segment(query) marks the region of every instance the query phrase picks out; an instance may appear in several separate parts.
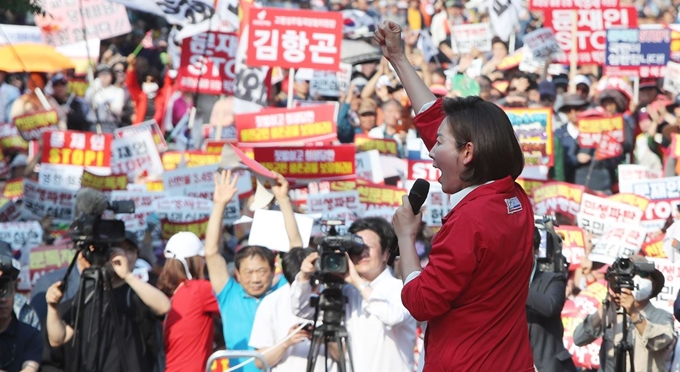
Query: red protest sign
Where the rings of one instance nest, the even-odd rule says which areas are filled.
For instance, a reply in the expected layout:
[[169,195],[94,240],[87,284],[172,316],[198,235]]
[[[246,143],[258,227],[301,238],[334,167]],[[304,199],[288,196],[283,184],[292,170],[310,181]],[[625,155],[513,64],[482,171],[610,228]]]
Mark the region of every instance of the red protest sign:
[[53,109],[54,110],[46,110],[30,113],[15,117],[13,121],[14,124],[21,135],[26,141],[35,140],[39,138],[43,132],[49,129],[57,129],[57,125],[59,120],[57,111]]
[[49,272],[67,267],[73,258],[75,250],[69,249],[69,243],[64,243],[66,244],[51,246],[40,246],[31,248],[29,253],[30,259],[29,271],[32,286],[39,278],[39,277]]
[[562,251],[564,255],[569,263],[569,270],[573,271],[579,268],[581,263],[581,258],[585,256],[585,252],[586,244],[584,232],[581,228],[574,226],[561,226],[555,228],[555,231],[563,237],[562,244]]
[[309,68],[328,71],[338,71],[340,68],[343,18],[341,12],[320,12],[305,10],[287,10],[275,8],[261,8],[251,10],[248,22],[248,39],[253,48],[248,48],[247,59],[247,65],[252,67],[261,66],[278,66],[282,68]]
[[367,135],[357,134],[355,137],[354,143],[358,151],[369,151],[374,149],[378,150],[381,155],[399,156],[397,142],[393,139],[382,139],[372,138]]
[[[604,138],[606,133],[609,137],[611,137],[607,140],[611,142],[624,143],[623,121],[623,117],[619,115],[607,118],[597,117],[591,117],[580,119],[578,122],[579,133],[578,138],[578,143],[581,148],[597,148]],[[615,149],[610,150],[606,149],[606,153],[611,153],[615,151]]]
[[219,95],[221,94],[232,95],[234,91],[234,85],[236,81],[235,69],[236,61],[236,54],[238,43],[238,37],[236,33],[208,32],[183,39],[181,57],[177,78],[179,90],[198,91],[198,93]]
[[574,11],[577,15],[577,48],[579,64],[605,64],[606,30],[612,28],[637,28],[637,11],[635,7],[606,8],[596,8],[572,10],[553,7],[544,11],[545,20],[543,25],[554,30],[556,40],[565,54],[555,59],[553,63],[568,63],[568,59],[571,52]]
[[286,178],[299,179],[349,180],[355,178],[355,147],[351,145],[341,145],[339,146],[326,146],[310,148],[306,147],[279,147],[253,148],[255,160],[268,169],[281,174]]
[[602,134],[601,141],[597,145],[595,155],[596,160],[601,160],[619,157],[623,154],[623,147],[621,142],[620,142],[613,136],[608,131]]
[[332,141],[337,139],[336,118],[336,105],[329,104],[291,109],[283,108],[264,109],[260,112],[236,115],[235,124],[238,131],[238,137],[239,143],[254,147],[261,146],[284,145],[298,142],[303,143],[319,141]]
[[542,10],[563,9],[567,10],[584,9],[615,8],[619,7],[619,0],[530,0],[529,6],[531,10]]
[[28,150],[28,144],[22,137],[16,127],[16,126],[10,123],[0,123],[0,146],[3,150],[12,151],[19,151],[24,152]]
[[89,132],[64,131],[43,132],[43,149],[41,161],[44,163],[83,166],[90,167],[110,167],[111,161],[111,146],[113,138],[112,134],[97,134]]

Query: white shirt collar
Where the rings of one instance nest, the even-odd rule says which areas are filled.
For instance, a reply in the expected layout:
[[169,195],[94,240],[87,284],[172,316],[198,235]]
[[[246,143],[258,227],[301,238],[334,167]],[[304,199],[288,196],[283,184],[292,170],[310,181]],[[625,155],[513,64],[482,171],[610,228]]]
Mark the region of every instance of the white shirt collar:
[[[474,185],[465,188],[456,193],[452,194],[450,198],[451,210],[455,208],[464,198],[481,185]],[[493,180],[483,184],[487,185],[494,182],[494,180]]]
[[568,133],[572,138],[577,139],[579,134],[579,132],[578,128],[574,123],[568,122],[566,128]]

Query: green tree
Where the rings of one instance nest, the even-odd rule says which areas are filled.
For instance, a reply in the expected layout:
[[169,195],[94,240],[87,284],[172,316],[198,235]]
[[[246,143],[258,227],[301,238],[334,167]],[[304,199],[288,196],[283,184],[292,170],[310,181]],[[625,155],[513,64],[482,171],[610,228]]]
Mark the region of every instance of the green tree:
[[44,14],[44,10],[36,0],[2,0],[0,7],[0,11],[10,11],[15,14],[20,14],[22,15],[31,12],[33,13]]

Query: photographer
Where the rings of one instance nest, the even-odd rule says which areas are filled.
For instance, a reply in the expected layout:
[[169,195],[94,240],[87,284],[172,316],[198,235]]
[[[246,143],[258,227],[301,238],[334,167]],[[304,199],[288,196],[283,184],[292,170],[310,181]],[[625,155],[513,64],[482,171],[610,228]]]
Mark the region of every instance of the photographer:
[[[615,347],[622,341],[623,333],[623,321],[628,322],[628,341],[632,346],[631,352],[634,357],[634,371],[659,372],[668,371],[667,362],[670,358],[675,340],[673,317],[670,313],[657,308],[650,303],[650,299],[656,297],[664,287],[665,280],[661,272],[655,269],[651,271],[639,271],[633,278],[636,289],[621,288],[619,293],[610,288],[608,298],[614,306],[599,306],[596,312],[586,317],[584,321],[575,329],[573,337],[576,346],[584,346],[592,342],[599,337],[603,337],[600,353],[600,371],[615,371]],[[616,287],[611,283],[618,280],[616,273],[608,273],[610,287]],[[646,263],[644,258],[638,257],[630,257],[636,266],[642,263]],[[626,316],[623,320],[622,309],[625,309]],[[612,267],[618,266],[616,261]]]
[[2,249],[0,253],[0,372],[37,372],[42,358],[43,344],[40,332],[33,327],[18,320],[13,310],[16,280],[19,274],[20,264],[13,258],[10,250]]
[[[86,289],[84,294],[87,301],[80,311],[85,316],[82,322],[83,341],[80,345],[83,365],[73,365],[75,361],[69,356],[76,351],[70,345],[67,348],[65,358],[67,365],[66,371],[86,371],[117,372],[121,370],[121,361],[124,357],[128,372],[137,371],[141,372],[152,371],[160,348],[153,340],[155,336],[155,327],[147,327],[157,321],[157,316],[164,316],[170,309],[170,300],[159,290],[138,278],[132,273],[138,253],[134,246],[132,249],[113,248],[110,254],[110,259],[105,268],[111,275],[112,297],[118,316],[118,323],[113,324],[111,307],[106,305],[103,315],[88,309],[92,292]],[[56,347],[66,344],[74,335],[74,325],[78,295],[72,301],[59,306],[63,294],[59,287],[61,282],[57,282],[48,289],[46,299],[48,304],[47,323],[47,332],[50,345]],[[116,342],[115,332],[122,332],[123,340],[122,346]]]
[[[342,289],[342,295],[348,299],[345,308],[345,322],[349,335],[349,348],[354,365],[354,371],[412,371],[414,366],[414,350],[416,339],[416,322],[402,303],[400,295],[403,284],[394,277],[387,266],[388,248],[395,241],[395,234],[390,224],[382,218],[366,218],[355,221],[348,231],[362,238],[365,245],[363,252],[357,256],[349,256],[349,269],[344,278],[346,284]],[[300,272],[291,286],[291,301],[293,313],[303,318],[313,319],[314,309],[309,304],[313,290],[309,277],[315,273],[315,261],[320,255],[316,252],[311,254],[303,261]]]
[[[538,263],[535,258],[533,272],[530,281],[528,298],[526,304],[527,317],[531,347],[533,352],[535,368],[539,372],[575,372],[576,368],[570,354],[565,348],[562,340],[564,329],[561,317],[561,312],[564,306],[566,289],[566,277],[563,273],[543,272],[538,268]],[[534,230],[534,256],[538,257],[541,240],[541,235],[538,228]]]

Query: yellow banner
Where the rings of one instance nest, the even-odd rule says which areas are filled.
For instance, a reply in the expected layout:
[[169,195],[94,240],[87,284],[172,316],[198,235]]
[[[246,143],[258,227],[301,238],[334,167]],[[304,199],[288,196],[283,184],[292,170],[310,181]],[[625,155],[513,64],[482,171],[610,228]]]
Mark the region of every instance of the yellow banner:
[[373,150],[378,150],[379,153],[385,155],[398,156],[397,144],[394,140],[376,139],[366,137],[362,137],[356,136],[354,142],[358,152],[361,152]]
[[[656,240],[643,245],[642,250],[645,256],[653,258],[668,258],[663,247],[663,237]],[[675,247],[679,243],[676,239],[673,243]]]
[[154,192],[160,192],[164,191],[164,186],[163,181],[146,181],[147,191]]
[[163,240],[168,240],[174,235],[179,232],[189,231],[195,234],[200,239],[204,239],[207,228],[208,223],[208,219],[206,218],[201,220],[193,222],[185,223],[187,222],[182,223],[172,222],[167,220],[163,220],[162,223],[161,236]]
[[358,185],[356,189],[358,191],[361,203],[399,207],[402,203],[402,196],[406,194],[406,190],[378,186]]
[[332,181],[330,184],[330,190],[333,191],[348,191],[355,190],[357,187],[357,182],[355,181]]
[[61,246],[56,246],[52,247],[41,247],[38,249],[32,249],[29,255],[30,264],[28,268],[31,270],[58,269],[67,266],[72,260],[74,255],[74,251]]
[[288,141],[301,140],[300,137],[307,137],[331,134],[334,130],[332,121],[323,121],[306,124],[298,124],[275,127],[267,128],[254,128],[244,129],[240,131],[240,141],[251,143],[271,141]]
[[623,118],[620,116],[610,118],[595,118],[593,119],[585,118],[578,121],[579,133],[599,133],[616,130],[623,130]]
[[127,190],[128,179],[126,175],[121,175],[99,176],[86,171],[82,174],[81,185],[83,187],[87,187],[102,191]]
[[533,196],[534,191],[538,188],[542,186],[546,183],[545,181],[531,180],[519,178],[516,181],[525,191],[530,198]]
[[552,198],[561,197],[580,203],[583,192],[582,187],[563,183],[554,183],[535,188],[533,198],[536,203]]
[[639,208],[643,212],[645,212],[650,202],[650,200],[641,196],[633,194],[623,193],[625,194],[616,194],[608,197],[608,199],[616,201]]
[[14,199],[19,198],[23,196],[23,179],[15,179],[7,182],[4,190],[3,195],[5,198]]
[[585,248],[585,239],[584,234],[582,230],[578,228],[571,228],[566,229],[566,228],[555,227],[555,231],[563,237],[563,246],[568,247],[581,247]]
[[33,114],[25,115],[18,117],[14,119],[14,123],[17,128],[20,132],[24,132],[39,128],[50,126],[54,125],[58,123],[58,116],[56,110],[51,110],[49,111],[41,112]]
[[22,137],[18,136],[14,136],[10,137],[7,137],[0,139],[0,145],[3,149],[7,150],[11,150],[26,151],[28,148],[28,143]]
[[351,162],[345,162],[340,161],[336,162],[260,162],[261,165],[268,169],[281,175],[294,177],[298,176],[313,176],[326,177],[350,175],[354,174],[354,164]]
[[[195,167],[219,163],[221,160],[220,154],[214,154],[187,152],[184,155],[187,167]],[[181,161],[182,156],[181,152],[172,152],[168,153],[164,153],[162,157],[163,166],[165,170],[173,170],[177,168]]]

